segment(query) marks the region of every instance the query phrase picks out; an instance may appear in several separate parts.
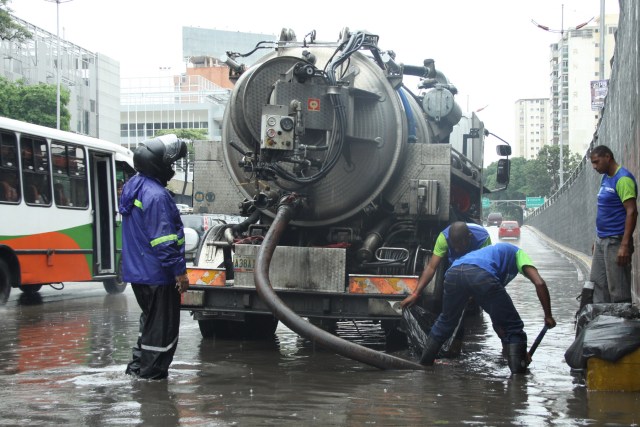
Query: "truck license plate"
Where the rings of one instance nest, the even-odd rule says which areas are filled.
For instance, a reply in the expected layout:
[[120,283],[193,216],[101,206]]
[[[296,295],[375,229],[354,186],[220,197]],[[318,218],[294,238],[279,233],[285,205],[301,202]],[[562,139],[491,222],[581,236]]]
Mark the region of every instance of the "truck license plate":
[[234,257],[234,261],[233,265],[234,271],[243,272],[253,272],[255,265],[255,257],[251,255],[237,255],[237,253]]
[[182,305],[189,306],[203,306],[204,296],[204,291],[195,290],[193,291],[188,291],[182,295]]

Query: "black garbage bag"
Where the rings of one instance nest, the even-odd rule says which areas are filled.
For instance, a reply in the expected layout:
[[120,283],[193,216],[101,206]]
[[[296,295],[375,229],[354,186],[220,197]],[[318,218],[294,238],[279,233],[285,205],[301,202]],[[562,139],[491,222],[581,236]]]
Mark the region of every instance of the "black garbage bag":
[[[402,327],[408,339],[409,346],[418,358],[420,358],[428,337],[430,331],[438,316],[437,314],[426,310],[422,307],[415,305],[408,308],[404,308],[402,312]],[[457,326],[451,338],[446,341],[442,346],[438,354],[438,358],[451,358],[459,355],[461,348],[462,339],[464,335],[464,328],[463,323],[464,315],[463,311]]]
[[424,347],[425,347],[428,335],[431,328],[437,319],[437,315],[424,309],[425,308],[415,305],[402,309],[402,326],[407,336],[409,346],[419,357],[422,353]]
[[568,365],[575,369],[585,369],[589,358],[594,357],[613,362],[634,351],[640,347],[640,319],[630,319],[608,315],[599,315],[583,327],[571,346],[565,351],[565,359]]
[[586,325],[600,315],[607,315],[629,319],[640,319],[640,311],[630,303],[600,303],[596,304],[588,304],[581,308],[576,317],[576,337]]

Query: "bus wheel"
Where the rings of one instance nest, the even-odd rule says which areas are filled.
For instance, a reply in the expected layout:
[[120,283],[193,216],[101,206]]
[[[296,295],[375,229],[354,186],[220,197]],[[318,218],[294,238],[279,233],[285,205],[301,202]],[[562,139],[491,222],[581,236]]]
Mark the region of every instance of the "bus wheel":
[[24,294],[31,295],[38,293],[42,287],[42,284],[38,284],[34,285],[19,285],[18,287]]
[[108,294],[118,294],[122,293],[126,289],[127,283],[120,280],[119,276],[118,278],[108,279],[103,281],[103,285]]
[[238,321],[223,319],[208,319],[198,320],[200,330],[203,338],[208,338],[215,337],[221,339],[268,339],[273,337],[279,321],[271,315],[263,315],[247,314],[244,321]]
[[0,259],[0,304],[5,304],[9,297],[11,289],[11,285],[10,281],[11,275],[8,266],[4,260]]

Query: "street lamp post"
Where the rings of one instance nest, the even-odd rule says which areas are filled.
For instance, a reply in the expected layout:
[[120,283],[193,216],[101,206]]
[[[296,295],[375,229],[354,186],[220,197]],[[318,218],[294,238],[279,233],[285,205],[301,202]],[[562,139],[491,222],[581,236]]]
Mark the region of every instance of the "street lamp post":
[[61,121],[60,117],[61,113],[60,98],[61,85],[60,76],[60,46],[59,23],[59,7],[60,3],[65,3],[73,0],[44,0],[50,2],[56,2],[56,9],[57,31],[56,35],[57,41],[57,47],[56,52],[57,56],[56,61],[56,88],[57,86],[56,95],[56,128],[60,130]]
[[[532,20],[532,23],[544,31],[555,33],[560,33],[561,37],[558,52],[557,75],[558,105],[558,129],[559,159],[559,189],[564,185],[564,164],[563,148],[564,144],[563,113],[563,92],[562,87],[564,73],[562,65],[563,59],[562,52],[564,45],[564,4],[562,4],[561,21],[561,27],[559,30],[551,29],[547,26],[542,25]],[[588,24],[594,18],[592,18],[587,21],[567,30],[568,31],[580,29]]]

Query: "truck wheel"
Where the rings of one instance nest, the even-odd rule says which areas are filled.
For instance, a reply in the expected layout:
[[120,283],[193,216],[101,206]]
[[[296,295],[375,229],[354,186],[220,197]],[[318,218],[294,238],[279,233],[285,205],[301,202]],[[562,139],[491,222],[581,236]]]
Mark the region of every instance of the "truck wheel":
[[433,291],[427,298],[423,298],[423,308],[433,313],[438,314],[442,311],[442,305],[444,286],[444,274],[448,266],[448,262],[441,262],[436,271],[434,279],[434,286]]
[[395,349],[400,348],[406,347],[408,342],[407,335],[399,328],[401,321],[393,321],[385,320],[387,321],[382,321],[381,326],[385,334],[385,339],[387,348]]
[[211,338],[215,336],[216,338],[233,340],[238,339],[268,339],[273,337],[279,320],[270,315],[264,315],[246,314],[244,321],[238,321],[223,319],[208,319],[198,320],[200,330],[203,338]]
[[0,305],[4,305],[8,299],[10,294],[11,289],[11,285],[10,281],[11,277],[10,272],[8,266],[4,260],[0,259]]
[[36,285],[19,285],[18,288],[25,294],[29,295],[33,295],[39,292],[42,287],[42,284],[38,284]]
[[331,333],[335,335],[337,330],[337,322],[335,319],[317,318],[308,318],[309,322],[315,326],[327,332]]

